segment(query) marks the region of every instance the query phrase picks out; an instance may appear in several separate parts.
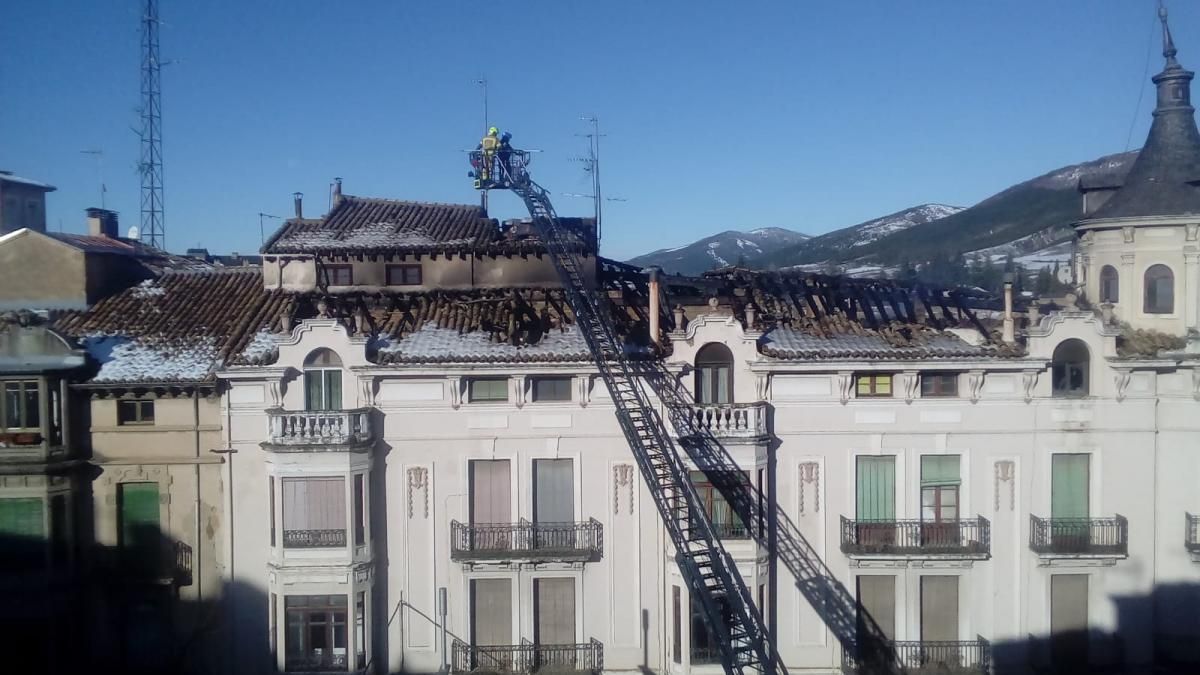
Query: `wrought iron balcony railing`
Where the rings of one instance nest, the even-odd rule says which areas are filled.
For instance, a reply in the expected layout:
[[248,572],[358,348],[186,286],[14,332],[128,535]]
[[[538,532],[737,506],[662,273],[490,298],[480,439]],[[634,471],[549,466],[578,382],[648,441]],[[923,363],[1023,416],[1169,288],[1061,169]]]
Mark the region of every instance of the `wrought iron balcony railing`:
[[[967,641],[894,641],[887,644],[905,674],[968,675],[989,675],[992,671],[992,652],[990,643],[982,638]],[[844,673],[868,675],[868,671],[851,650],[843,650],[842,669]]]
[[552,523],[532,523],[523,519],[517,523],[464,524],[453,520],[451,524],[451,560],[465,562],[478,561],[524,559],[564,561],[587,561],[597,559],[603,554],[603,525],[592,517],[584,522]]
[[936,522],[915,520],[852,520],[841,517],[841,550],[848,555],[868,556],[872,555],[917,557],[924,556],[950,556],[982,559],[990,556],[990,522],[981,516],[973,520],[941,521]]
[[1040,555],[1090,555],[1124,557],[1128,555],[1128,523],[1125,517],[1119,515],[1109,518],[1055,518],[1045,519],[1030,515],[1030,548]]
[[593,638],[588,643],[566,644],[536,644],[525,641],[518,645],[470,645],[456,639],[452,646],[451,671],[457,673],[496,673],[585,672],[598,673],[604,669],[603,644]]
[[187,586],[193,584],[192,546],[180,541],[169,541],[165,539],[148,545],[131,545],[105,549],[97,556],[97,560],[102,562],[105,574],[113,579],[132,584],[168,584],[178,586]]
[[707,434],[720,439],[755,439],[767,436],[767,406],[765,402],[736,404],[694,404],[687,409],[688,422],[692,425],[692,430],[680,430],[680,433],[694,433]]
[[693,646],[690,650],[690,661],[691,665],[709,665],[721,663],[721,656],[719,648],[715,646]]
[[283,548],[344,548],[346,544],[346,529],[311,529],[309,530],[283,530]]
[[335,653],[330,650],[315,649],[308,652],[293,652],[285,653],[285,671],[290,672],[346,672],[348,665],[348,656],[344,653]]
[[1194,553],[1200,553],[1200,516],[1187,513],[1185,515],[1185,546],[1188,551]]
[[359,446],[368,445],[376,439],[371,425],[369,409],[360,408],[349,410],[313,411],[291,412],[276,409],[268,411],[269,431],[268,445],[283,448],[301,449],[319,446]]

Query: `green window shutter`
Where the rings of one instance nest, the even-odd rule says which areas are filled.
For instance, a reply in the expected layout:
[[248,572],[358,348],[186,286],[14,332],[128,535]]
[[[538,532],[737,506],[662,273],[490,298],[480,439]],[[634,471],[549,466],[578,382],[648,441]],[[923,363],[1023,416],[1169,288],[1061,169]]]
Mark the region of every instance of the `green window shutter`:
[[138,547],[154,547],[160,533],[159,488],[158,484],[153,482],[141,482],[139,483],[125,483],[120,486],[120,509],[121,543],[125,548]]
[[39,498],[0,499],[0,534],[25,537],[43,537],[45,532],[43,516],[43,501]]
[[895,456],[860,456],[857,460],[857,520],[895,520]]
[[342,407],[342,372],[338,370],[324,371],[325,381],[325,392],[324,409],[329,410],[340,410]]
[[1090,456],[1086,454],[1053,454],[1052,459],[1052,473],[1051,518],[1089,518],[1089,465]]
[[305,373],[306,409],[310,411],[322,410],[323,406],[323,384],[321,371],[310,371]]
[[921,485],[956,485],[961,482],[960,469],[960,455],[926,455],[921,457]]

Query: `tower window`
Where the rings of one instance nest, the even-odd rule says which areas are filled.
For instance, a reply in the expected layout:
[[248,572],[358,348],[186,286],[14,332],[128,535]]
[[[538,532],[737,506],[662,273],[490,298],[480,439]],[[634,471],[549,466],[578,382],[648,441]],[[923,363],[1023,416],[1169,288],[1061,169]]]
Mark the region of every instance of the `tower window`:
[[1144,312],[1148,314],[1171,314],[1174,310],[1174,282],[1172,270],[1165,265],[1157,264],[1147,268],[1144,277]]
[[1106,265],[1101,268],[1099,281],[1100,287],[1100,302],[1115,303],[1119,302],[1119,276],[1117,271],[1112,265]]
[[1080,397],[1087,396],[1089,392],[1089,369],[1090,357],[1086,344],[1077,339],[1068,339],[1058,345],[1054,351],[1052,361],[1052,394],[1056,397]]

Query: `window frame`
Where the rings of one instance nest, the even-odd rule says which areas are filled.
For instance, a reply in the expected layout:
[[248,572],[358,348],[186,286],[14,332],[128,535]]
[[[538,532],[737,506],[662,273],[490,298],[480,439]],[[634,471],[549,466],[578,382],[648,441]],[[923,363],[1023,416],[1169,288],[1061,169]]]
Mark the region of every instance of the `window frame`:
[[[385,277],[386,285],[391,286],[418,286],[423,285],[423,272],[422,265],[418,263],[402,263],[400,264],[387,264],[385,267]],[[415,271],[415,282],[408,278],[409,274]],[[393,277],[394,273],[398,275],[398,279]]]
[[[721,535],[721,539],[734,540],[747,540],[752,538],[752,530],[753,524],[744,522],[734,508],[703,471],[694,470],[689,472],[688,477],[701,500],[706,514],[715,527],[725,526],[732,533]],[[718,523],[714,514],[718,506],[723,507],[728,513],[728,522]],[[753,479],[749,471],[743,471],[748,483],[752,483]],[[741,533],[736,532],[740,524]]]
[[[920,389],[922,398],[959,398],[959,387],[960,373],[956,372],[951,373],[943,372],[921,372],[920,377]],[[945,382],[953,383],[950,391],[945,390],[943,386]],[[927,390],[926,383],[928,382],[934,385]]]
[[[350,612],[349,597],[345,594],[293,594],[284,596],[284,642],[285,670],[296,670],[288,667],[289,663],[297,658],[304,659],[312,659],[315,647],[311,643],[312,631],[314,627],[322,631],[325,646],[319,647],[331,657],[339,656],[336,650],[341,649],[346,663],[350,663],[349,643],[350,639]],[[299,645],[292,645],[292,628],[295,626],[299,627]],[[289,600],[305,598],[307,604],[289,603]],[[312,598],[325,598],[324,604],[311,602]],[[341,604],[330,601],[329,598],[342,598]],[[336,615],[340,612],[342,616],[340,623]],[[343,645],[337,645],[339,636]],[[340,626],[342,635],[337,634]]]
[[[541,376],[531,378],[530,397],[532,402],[539,403],[556,403],[571,402],[573,398],[572,386],[574,378],[570,376]],[[565,397],[561,398],[543,398],[538,392],[538,386],[544,383],[562,384],[565,385]]]
[[[467,402],[474,404],[503,403],[508,403],[510,399],[509,394],[509,382],[508,378],[496,377],[474,377],[467,380]],[[492,396],[484,397],[477,396],[475,389],[477,385],[484,383],[501,386],[503,393],[503,397]]]
[[[132,398],[117,400],[117,426],[154,426],[155,422],[155,400],[151,398]],[[132,417],[125,411],[132,404]],[[148,406],[150,415],[146,417],[145,410]]]
[[[42,431],[42,418],[41,411],[43,394],[40,379],[11,378],[0,380],[0,430],[19,432]],[[10,391],[17,392],[17,411],[16,415],[21,426],[13,425],[9,414],[9,401]],[[33,394],[33,419],[30,419],[30,394]],[[33,424],[29,425],[30,420]]]
[[[895,386],[895,373],[871,373],[858,373],[854,375],[854,389],[856,398],[894,398]],[[888,393],[879,393],[879,384],[886,377]],[[861,386],[864,381],[869,382],[868,392],[864,393]]]
[[[694,363],[694,389],[696,402],[700,405],[728,405],[734,403],[734,366],[735,358],[730,348],[722,342],[711,342],[704,345],[697,351]],[[724,374],[724,387],[721,379]]]
[[[334,264],[323,264],[325,286],[350,286],[354,285],[354,280],[353,265],[346,263],[338,263]],[[345,284],[338,281],[337,275],[344,272],[346,276]]]
[[1099,294],[1101,303],[1107,303],[1118,304],[1120,296],[1120,276],[1118,270],[1112,265],[1103,265],[1100,270],[1099,277]]
[[[1174,270],[1168,265],[1161,263],[1156,263],[1147,267],[1143,273],[1143,314],[1152,315],[1175,315],[1176,294]],[[1166,298],[1160,297],[1158,285],[1166,281],[1168,294]],[[1155,273],[1152,279],[1152,272]]]
[[[1084,398],[1090,396],[1091,372],[1091,351],[1087,344],[1077,338],[1070,338],[1057,344],[1052,354],[1050,369],[1051,373],[1051,397],[1056,398]],[[1077,345],[1081,348],[1086,356],[1084,360],[1069,360],[1059,354],[1064,347],[1072,347]],[[1070,384],[1073,380],[1072,374],[1077,370],[1083,385],[1076,388]],[[1067,382],[1065,387],[1059,387],[1060,380]]]

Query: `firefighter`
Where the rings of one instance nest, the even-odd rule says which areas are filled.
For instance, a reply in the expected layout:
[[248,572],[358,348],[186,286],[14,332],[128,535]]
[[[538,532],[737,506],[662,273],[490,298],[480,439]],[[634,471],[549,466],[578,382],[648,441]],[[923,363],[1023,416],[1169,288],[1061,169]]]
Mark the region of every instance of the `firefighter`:
[[483,181],[488,181],[491,177],[496,153],[500,145],[499,130],[494,126],[489,128],[487,133],[480,142],[479,149],[482,150],[483,159],[480,176]]
[[501,178],[507,180],[511,181],[512,177],[512,168],[510,164],[513,150],[511,143],[512,134],[506,131],[501,136],[496,154],[501,172]]

